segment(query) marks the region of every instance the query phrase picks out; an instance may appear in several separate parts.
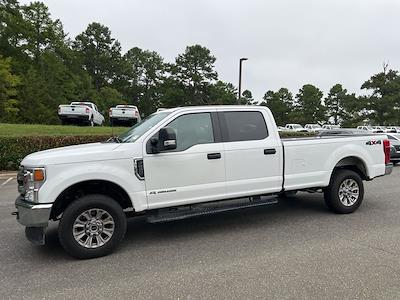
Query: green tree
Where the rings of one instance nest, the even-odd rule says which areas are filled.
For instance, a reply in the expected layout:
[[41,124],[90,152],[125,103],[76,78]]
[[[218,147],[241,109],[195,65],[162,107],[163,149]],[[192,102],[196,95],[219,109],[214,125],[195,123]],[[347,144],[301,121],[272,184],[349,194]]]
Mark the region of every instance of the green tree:
[[247,90],[246,90],[242,92],[241,99],[241,104],[248,105],[256,105],[257,103],[254,99],[252,94],[251,91]]
[[170,68],[171,77],[176,81],[180,83],[185,94],[184,102],[180,105],[194,105],[209,104],[214,100],[210,98],[211,86],[218,80],[218,75],[214,66],[216,59],[211,53],[210,50],[199,45],[194,45],[192,46],[188,46],[183,54],[179,54],[175,61],[175,64],[171,65]]
[[65,36],[61,22],[58,19],[52,20],[47,6],[41,2],[33,2],[22,7],[22,12],[24,19],[24,24],[25,32],[24,30],[25,43],[22,47],[26,54],[34,58],[35,63],[38,63],[44,51],[51,51],[55,52],[64,45]]
[[331,116],[333,119],[333,123],[337,125],[338,125],[343,118],[345,114],[343,104],[347,96],[347,90],[343,88],[341,84],[335,84],[330,90],[324,102],[325,102],[326,109],[328,120]]
[[285,88],[281,88],[276,92],[270,90],[266,92],[261,103],[261,105],[267,106],[272,112],[274,116],[276,123],[283,126],[287,123],[294,122],[290,120],[293,120],[292,116],[293,98],[292,94],[289,90]]
[[343,110],[341,125],[343,127],[356,127],[361,124],[365,116],[365,112],[363,113],[364,109],[365,110],[363,97],[357,97],[354,93],[348,94],[344,97],[342,102]]
[[298,112],[301,123],[321,123],[326,121],[325,112],[325,108],[322,104],[322,100],[323,94],[318,88],[310,84],[306,84],[301,88],[296,96],[296,103],[295,110]]
[[142,113],[147,115],[155,111],[161,104],[161,85],[163,84],[165,77],[165,69],[166,67],[162,57],[157,52],[145,50],[135,47],[127,52],[123,57],[125,66],[123,74],[124,78],[121,82],[122,89],[124,94],[131,103],[139,106]]
[[237,89],[235,88],[233,84],[224,82],[219,80],[216,83],[211,86],[210,91],[210,99],[212,99],[212,104],[230,105],[237,104]]
[[78,35],[73,43],[74,49],[78,52],[81,59],[83,67],[84,67],[93,79],[94,87],[99,91],[102,87],[113,83],[119,77],[121,70],[121,47],[118,41],[111,37],[111,32],[109,28],[99,23],[94,22],[89,24],[85,31]]
[[381,125],[388,125],[400,123],[400,77],[398,71],[393,70],[391,69],[387,70],[387,66],[385,64],[383,72],[373,75],[370,79],[363,83],[361,88],[373,92],[368,96],[363,98],[366,107],[370,112],[366,114],[373,123]]
[[11,58],[2,58],[0,55],[0,120],[3,122],[16,122],[19,110],[19,102],[17,99],[17,88],[21,81],[19,77],[11,73]]
[[5,56],[12,57],[16,57],[21,55],[19,48],[22,42],[21,34],[20,34],[23,30],[23,18],[21,13],[21,9],[18,1],[14,0],[0,0],[0,52]]

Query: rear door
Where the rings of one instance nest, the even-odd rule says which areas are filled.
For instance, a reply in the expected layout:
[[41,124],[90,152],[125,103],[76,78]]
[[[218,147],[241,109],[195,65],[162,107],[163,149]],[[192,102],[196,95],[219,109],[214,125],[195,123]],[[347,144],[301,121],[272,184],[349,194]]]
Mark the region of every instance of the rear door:
[[[207,201],[221,199],[225,198],[225,160],[219,127],[216,113],[208,112],[198,112],[194,113],[186,113],[179,115],[166,126],[174,129],[176,134],[177,142],[177,149],[155,154],[149,154],[146,145],[144,149],[144,158],[145,179],[148,204],[150,209],[154,208],[187,204]],[[151,138],[147,140],[147,144]]]
[[264,109],[257,110],[255,107],[254,110],[237,111],[220,111],[218,114],[221,124],[222,138],[224,142],[226,174],[226,183],[227,197],[237,197],[251,195],[279,192],[282,188],[283,172],[283,153],[280,140],[277,136],[275,123],[269,120],[269,116]]

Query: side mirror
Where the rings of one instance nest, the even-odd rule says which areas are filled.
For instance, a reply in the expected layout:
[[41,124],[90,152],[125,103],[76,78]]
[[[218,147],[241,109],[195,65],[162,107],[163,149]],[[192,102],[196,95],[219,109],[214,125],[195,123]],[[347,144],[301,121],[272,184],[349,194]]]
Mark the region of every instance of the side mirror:
[[176,134],[173,128],[169,127],[165,127],[160,129],[159,133],[158,142],[160,151],[173,150],[177,148]]
[[175,130],[169,127],[165,127],[160,129],[157,136],[152,137],[149,141],[151,148],[151,153],[158,153],[163,151],[174,150],[177,146]]

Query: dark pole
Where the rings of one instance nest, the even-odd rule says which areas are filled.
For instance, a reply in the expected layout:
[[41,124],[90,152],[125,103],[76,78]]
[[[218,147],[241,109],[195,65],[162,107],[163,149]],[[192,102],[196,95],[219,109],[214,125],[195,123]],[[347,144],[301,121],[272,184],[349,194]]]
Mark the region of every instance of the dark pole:
[[241,88],[242,72],[242,62],[248,59],[249,58],[240,58],[239,65],[239,82],[238,99],[238,103],[240,106],[241,102],[240,104],[241,94]]

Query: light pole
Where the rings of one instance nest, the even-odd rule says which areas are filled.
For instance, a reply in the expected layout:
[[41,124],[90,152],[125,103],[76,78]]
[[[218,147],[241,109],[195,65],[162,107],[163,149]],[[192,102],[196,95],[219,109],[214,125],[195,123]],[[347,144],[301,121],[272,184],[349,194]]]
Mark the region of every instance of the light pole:
[[241,92],[241,87],[242,71],[242,62],[248,60],[248,58],[240,58],[239,63],[239,82],[238,99],[238,103],[240,106]]

